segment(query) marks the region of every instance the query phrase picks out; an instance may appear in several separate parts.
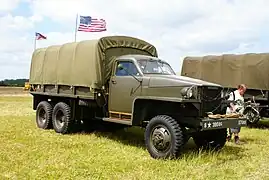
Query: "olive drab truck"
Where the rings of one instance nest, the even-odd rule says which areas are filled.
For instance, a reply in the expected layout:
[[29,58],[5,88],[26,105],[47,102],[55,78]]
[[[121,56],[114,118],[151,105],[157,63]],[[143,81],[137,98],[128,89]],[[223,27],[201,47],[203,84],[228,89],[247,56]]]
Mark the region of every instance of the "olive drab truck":
[[77,124],[93,128],[96,122],[100,122],[102,127],[114,127],[111,125],[122,125],[121,128],[126,127],[138,126],[145,129],[145,145],[150,155],[154,158],[167,158],[177,156],[191,136],[198,147],[220,149],[225,145],[227,132],[227,128],[246,125],[246,117],[227,117],[223,116],[216,118],[210,115],[225,114],[226,99],[222,94],[223,87],[217,84],[212,83],[192,78],[177,76],[171,67],[166,61],[159,59],[156,48],[151,44],[143,40],[132,37],[122,36],[107,36],[99,39],[68,43],[35,50],[32,56],[29,81],[30,85],[30,92],[33,97],[33,108],[36,112],[36,121],[37,127],[44,129],[54,128],[55,132],[64,134],[72,132]]
[[247,85],[247,90],[244,96],[245,102],[245,108],[244,113],[246,116],[250,125],[258,122],[261,118],[265,117],[269,118],[269,96],[268,92],[269,88],[269,53],[247,53],[243,54],[232,54],[214,55],[200,56],[202,57],[188,56],[183,59],[181,75],[189,77],[207,81],[215,83],[222,85],[227,93],[234,91],[239,84],[243,83]]

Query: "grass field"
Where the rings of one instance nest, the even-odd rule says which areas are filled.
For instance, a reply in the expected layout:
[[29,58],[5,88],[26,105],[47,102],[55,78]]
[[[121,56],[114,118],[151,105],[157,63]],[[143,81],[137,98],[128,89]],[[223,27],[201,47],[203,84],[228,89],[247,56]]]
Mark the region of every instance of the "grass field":
[[143,133],[140,129],[132,128],[116,132],[115,134],[96,132],[89,134],[78,133],[67,135],[56,134],[53,130],[43,130],[36,128],[35,119],[35,112],[31,109],[32,101],[31,96],[0,96],[0,179],[125,179],[214,179],[269,179],[269,132],[267,129],[251,128],[243,128],[241,135],[242,145],[236,145],[231,142],[227,143],[223,150],[217,153],[209,152],[201,152],[196,149],[191,139],[185,149],[184,155],[180,158],[176,160],[155,160],[150,157],[144,146]]
[[23,91],[23,87],[8,87],[0,86],[0,96],[23,96],[27,95],[25,96],[30,95],[26,92],[28,91]]

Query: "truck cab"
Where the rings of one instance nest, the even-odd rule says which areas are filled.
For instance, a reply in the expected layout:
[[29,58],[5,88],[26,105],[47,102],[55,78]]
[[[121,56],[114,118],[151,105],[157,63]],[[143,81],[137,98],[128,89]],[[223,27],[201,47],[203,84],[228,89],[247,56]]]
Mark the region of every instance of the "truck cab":
[[[168,63],[159,59],[148,56],[140,55],[128,55],[119,57],[115,62],[114,66],[109,84],[109,107],[110,112],[115,113],[120,112],[131,115],[133,110],[133,102],[138,98],[142,96],[156,96],[156,94],[150,94],[147,90],[149,87],[149,83],[152,75],[154,79],[154,77],[160,76],[161,78],[165,78],[165,76],[171,75],[175,75],[175,73]],[[161,97],[163,92],[160,92]],[[118,100],[120,96],[120,101]]]

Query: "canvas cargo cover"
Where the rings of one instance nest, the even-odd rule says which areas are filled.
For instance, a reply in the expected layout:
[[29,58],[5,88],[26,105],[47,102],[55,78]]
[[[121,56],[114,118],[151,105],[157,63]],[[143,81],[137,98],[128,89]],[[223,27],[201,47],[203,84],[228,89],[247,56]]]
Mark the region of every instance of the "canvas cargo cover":
[[269,90],[269,53],[248,53],[246,54],[231,54],[215,55],[199,57],[188,57],[184,58],[182,68],[181,75],[199,79],[219,84],[225,87],[230,87],[235,88],[238,84],[242,83],[246,84],[248,88],[252,89],[256,89]]
[[46,48],[41,48],[34,51],[32,56],[29,80],[30,84],[51,84],[80,86],[96,88],[101,88],[104,83],[108,81],[111,73],[112,64],[117,56],[128,54],[140,54],[153,56],[157,57],[157,50],[153,45],[140,39],[124,36],[108,36],[95,40],[86,40],[78,42],[74,42],[56,46],[50,46]]

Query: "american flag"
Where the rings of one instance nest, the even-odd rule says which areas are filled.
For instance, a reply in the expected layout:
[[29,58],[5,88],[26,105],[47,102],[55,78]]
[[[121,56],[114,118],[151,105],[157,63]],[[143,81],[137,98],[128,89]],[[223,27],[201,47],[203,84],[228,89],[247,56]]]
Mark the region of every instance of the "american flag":
[[80,16],[80,23],[78,29],[78,31],[89,32],[99,32],[106,31],[106,21],[103,19],[93,18],[90,16]]
[[36,32],[36,34],[35,32],[36,40],[41,40],[46,39],[48,38],[40,33]]

